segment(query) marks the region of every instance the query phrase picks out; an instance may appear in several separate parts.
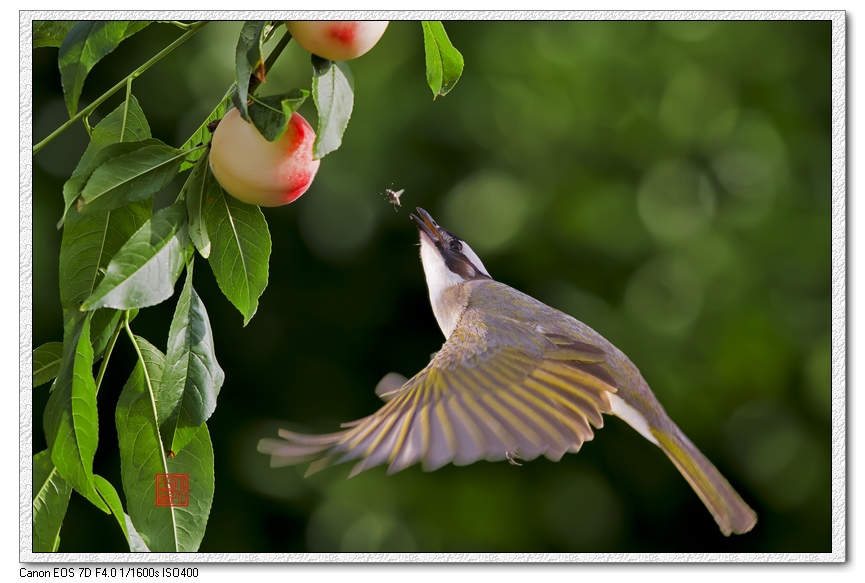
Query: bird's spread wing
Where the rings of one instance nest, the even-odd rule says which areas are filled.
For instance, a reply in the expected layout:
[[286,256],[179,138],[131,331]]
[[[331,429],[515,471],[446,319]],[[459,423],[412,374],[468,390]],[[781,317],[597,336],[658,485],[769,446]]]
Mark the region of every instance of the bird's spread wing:
[[584,442],[593,438],[592,424],[599,429],[604,424],[600,413],[610,413],[608,394],[616,391],[615,381],[604,365],[605,353],[593,345],[527,328],[526,324],[504,319],[491,326],[478,318],[465,318],[427,367],[390,394],[385,405],[371,416],[343,425],[344,431],[323,435],[307,435],[280,430],[281,439],[263,439],[258,450],[272,455],[271,465],[289,465],[313,460],[309,473],[337,463],[359,460],[350,475],[386,463],[390,474],[422,461],[425,470],[434,470],[446,464],[465,465],[483,459],[491,461],[517,458],[530,460],[542,455],[557,461],[567,452],[577,452]]

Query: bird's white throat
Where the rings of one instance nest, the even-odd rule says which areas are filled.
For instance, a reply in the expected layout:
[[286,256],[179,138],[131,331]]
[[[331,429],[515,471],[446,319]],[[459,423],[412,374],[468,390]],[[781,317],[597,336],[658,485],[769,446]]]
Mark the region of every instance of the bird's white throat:
[[452,286],[465,282],[464,278],[449,270],[443,258],[434,245],[425,237],[421,237],[420,254],[426,278],[432,308],[437,321],[446,338],[448,338],[455,328],[462,310],[461,306],[449,305],[444,300],[444,291]]

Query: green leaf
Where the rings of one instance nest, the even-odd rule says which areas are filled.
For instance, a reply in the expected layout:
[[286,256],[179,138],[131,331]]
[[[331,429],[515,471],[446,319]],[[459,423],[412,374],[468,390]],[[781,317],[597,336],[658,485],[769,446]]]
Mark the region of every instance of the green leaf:
[[[130,152],[108,158],[93,171],[81,192],[81,197],[84,202],[82,213],[111,210],[131,202],[147,199],[167,185],[179,171],[181,165],[186,156],[186,152],[161,144],[150,144],[136,148]],[[110,148],[121,148],[120,144]],[[104,152],[108,147],[99,152]]]
[[[111,337],[115,331],[123,316],[123,312],[112,309],[100,309],[94,311],[91,320],[91,342],[94,352],[94,363],[102,357]],[[134,317],[130,317],[130,322],[133,318]]]
[[[211,131],[207,128],[211,122],[221,119],[230,108],[231,103],[231,97],[236,88],[236,84],[232,84],[228,91],[222,99],[204,121],[192,135],[180,148],[182,150],[190,150],[200,144],[208,143],[211,139]],[[193,166],[197,160],[202,157],[208,150],[196,150],[189,153],[181,165],[180,173]]]
[[280,138],[285,132],[292,113],[298,109],[309,95],[309,91],[296,89],[288,93],[260,98],[253,98],[253,104],[249,106],[249,116],[261,135],[269,141],[274,141]]
[[181,194],[187,205],[188,225],[189,237],[204,259],[209,258],[211,244],[205,220],[205,206],[207,202],[221,195],[221,188],[209,170],[209,153],[199,159],[182,189]]
[[129,537],[124,518],[125,514],[123,511],[122,504],[116,490],[110,482],[101,476],[94,474],[93,478],[96,489],[108,506],[111,512],[118,521],[120,527],[124,535],[128,542]]
[[[63,233],[60,255],[60,294],[64,315],[64,328],[68,328],[78,315],[81,303],[90,296],[101,280],[104,272],[117,250],[146,222],[149,215],[151,200],[135,203],[110,211],[81,216],[72,210]],[[122,313],[112,309],[101,309],[94,312],[91,321],[91,340],[95,358],[100,359]]]
[[133,142],[147,139],[152,137],[148,122],[144,113],[134,95],[129,94],[128,98],[96,125],[91,132],[91,140],[76,169],[87,163],[99,150],[108,145],[119,142]]
[[33,545],[32,552],[55,552],[59,545],[59,534],[63,519],[66,513],[72,489],[68,482],[63,479],[57,471],[52,461],[49,450],[43,450],[33,456]]
[[271,248],[271,240],[266,221],[259,207],[241,202],[227,194],[220,188],[218,194],[205,202],[205,220],[211,244],[210,264],[220,289],[244,317],[244,326],[250,321],[257,309],[258,299],[266,287],[268,280],[268,265]]
[[[81,215],[74,211],[66,223],[62,239],[60,257],[60,287],[61,305],[65,311],[78,312],[79,304],[92,293],[113,255],[146,221],[151,215],[151,200],[136,202],[111,211]],[[91,141],[73,173],[72,177],[64,186],[64,197],[69,205],[77,198],[93,171],[108,159],[127,153],[148,145],[161,144],[158,140],[149,140],[150,130],[145,117],[133,95],[128,101],[122,104],[97,124],[92,133]],[[92,329],[97,332],[95,316]],[[132,138],[143,138],[138,141],[128,142]]]
[[[131,521],[147,547],[154,552],[192,552],[197,550],[203,536],[213,497],[213,451],[206,425],[201,426],[183,450],[171,458],[163,451],[157,413],[165,357],[143,338],[134,337],[141,358],[119,396],[116,414],[121,462],[121,476]],[[189,474],[189,506],[155,507],[155,481],[157,474]]]
[[422,21],[426,64],[426,71],[427,81],[434,95],[434,99],[438,96],[444,96],[453,88],[461,76],[464,65],[464,59],[458,50],[453,47],[445,31],[444,27],[440,21]]
[[173,294],[174,285],[184,266],[185,250],[188,242],[185,203],[177,203],[158,212],[146,223],[118,250],[108,266],[104,277],[95,290],[81,306],[80,310],[92,310],[109,306],[121,310],[151,306],[165,300]]
[[104,478],[98,475],[94,475],[94,483],[98,492],[108,505],[112,513],[115,517],[130,547],[130,551],[135,552],[150,552],[144,543],[140,536],[134,528],[127,514],[123,512],[122,503],[116,490],[110,482]]
[[50,395],[43,417],[43,424],[52,460],[61,476],[77,491],[108,514],[109,510],[93,486],[93,461],[98,443],[98,423],[95,382],[92,374],[93,354],[90,342],[90,316],[81,315],[65,335],[61,367],[53,390]]
[[[132,203],[111,211],[95,212],[82,215],[74,210],[64,215],[65,227],[63,232],[60,255],[60,296],[66,324],[79,314],[79,306],[96,288],[114,254],[151,216],[151,199]],[[151,144],[160,144],[159,140],[149,140],[150,130],[143,112],[134,96],[130,95],[128,99],[97,124],[93,129],[89,145],[64,189],[64,197],[71,207],[95,168],[120,151],[126,152]],[[100,358],[121,316],[120,312],[109,308],[95,311],[91,318],[91,341],[96,359]],[[125,139],[139,141],[118,143]]]
[[235,53],[236,80],[237,90],[232,95],[232,101],[239,111],[244,120],[249,121],[247,105],[248,91],[251,77],[254,76],[264,83],[265,75],[264,61],[262,53],[264,38],[264,31],[267,21],[245,21],[241,31]]
[[[57,227],[62,225],[68,212],[80,194],[95,169],[110,158],[128,153],[146,145],[162,144],[157,140],[148,140],[151,136],[149,125],[135,97],[129,94],[129,99],[120,105],[93,128],[89,144],[68,181],[64,185],[63,192],[65,205],[63,217]],[[136,145],[120,146],[116,149],[103,149],[119,142],[130,142]]]
[[122,40],[141,30],[148,25],[149,21],[83,21],[75,24],[61,42],[58,58],[64,95],[70,116],[74,116],[78,109],[78,101],[86,78],[93,66],[118,46]]
[[343,134],[348,124],[353,109],[354,85],[352,73],[347,63],[331,61],[312,55],[313,70],[312,93],[318,112],[318,128],[313,150],[313,159],[320,159],[340,147]]
[[60,369],[63,345],[62,342],[49,342],[33,350],[33,386],[34,388],[50,381],[56,377]]
[[216,359],[211,327],[206,310],[199,296],[192,286],[192,263],[187,270],[186,281],[176,307],[169,334],[158,412],[164,448],[177,454],[190,441],[198,429],[215,411],[217,396],[224,380],[224,374]]
[[[64,197],[67,202],[67,212],[61,222],[65,222],[60,253],[60,296],[66,322],[79,313],[79,306],[95,289],[114,254],[151,216],[151,200],[140,201],[109,211],[95,212],[82,215],[71,208],[93,171],[107,159],[152,144],[162,144],[157,140],[148,140],[151,131],[136,99],[131,94],[129,99],[115,109],[93,129],[91,140],[72,177],[64,186]],[[91,319],[91,339],[96,359],[100,358],[122,314],[114,310],[96,310]],[[141,140],[134,142],[116,143],[123,138]]]
[[48,47],[59,47],[63,39],[77,21],[57,20],[59,21],[33,21],[33,48]]
[[85,211],[83,207],[84,200],[79,198],[85,187],[96,169],[111,159],[129,154],[148,146],[158,146],[162,143],[155,139],[146,139],[141,141],[131,142],[113,143],[98,150],[88,161],[86,166],[76,171],[64,185],[63,191],[65,205],[64,214],[57,227],[64,225],[67,216],[73,207],[82,215]]
[[[146,223],[151,213],[151,200],[137,202],[111,211],[79,215],[74,209],[67,218],[61,242],[59,280],[61,305],[68,321],[70,314],[78,314],[81,303],[92,294],[101,280],[111,260],[124,243]],[[99,315],[91,324],[93,335],[97,337],[108,327],[113,316]]]
[[124,519],[126,524],[127,532],[129,533],[129,537],[128,541],[132,552],[152,552],[136,529],[131,519],[128,514],[124,514]]

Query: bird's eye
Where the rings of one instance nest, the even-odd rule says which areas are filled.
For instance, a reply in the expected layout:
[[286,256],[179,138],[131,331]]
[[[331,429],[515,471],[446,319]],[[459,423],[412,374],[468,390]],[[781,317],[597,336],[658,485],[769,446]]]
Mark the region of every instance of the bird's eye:
[[449,243],[449,249],[452,251],[457,252],[461,252],[462,250],[462,244],[459,240],[455,239],[452,239]]

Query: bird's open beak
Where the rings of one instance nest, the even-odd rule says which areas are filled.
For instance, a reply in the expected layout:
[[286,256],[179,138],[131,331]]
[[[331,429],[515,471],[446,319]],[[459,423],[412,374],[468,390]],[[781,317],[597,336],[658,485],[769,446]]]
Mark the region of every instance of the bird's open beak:
[[417,225],[418,229],[429,237],[432,242],[441,241],[442,239],[438,226],[430,214],[418,206],[416,209],[420,217],[413,214],[409,216]]

